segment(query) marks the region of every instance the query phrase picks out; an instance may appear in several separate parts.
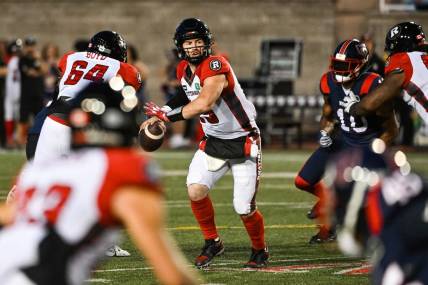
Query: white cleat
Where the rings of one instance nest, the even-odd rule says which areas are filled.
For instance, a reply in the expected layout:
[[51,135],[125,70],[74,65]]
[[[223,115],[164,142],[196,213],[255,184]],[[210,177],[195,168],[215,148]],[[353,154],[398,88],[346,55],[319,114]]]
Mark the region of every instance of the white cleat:
[[123,249],[116,245],[115,245],[111,247],[105,252],[106,256],[113,257],[127,257],[131,255],[129,252]]

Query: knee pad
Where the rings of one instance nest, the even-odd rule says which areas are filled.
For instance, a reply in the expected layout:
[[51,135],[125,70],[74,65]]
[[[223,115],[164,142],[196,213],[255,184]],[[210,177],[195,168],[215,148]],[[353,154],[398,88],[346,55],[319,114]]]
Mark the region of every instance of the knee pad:
[[237,214],[242,215],[247,215],[251,213],[251,203],[250,203],[247,201],[235,199],[234,198],[233,203],[234,209]]

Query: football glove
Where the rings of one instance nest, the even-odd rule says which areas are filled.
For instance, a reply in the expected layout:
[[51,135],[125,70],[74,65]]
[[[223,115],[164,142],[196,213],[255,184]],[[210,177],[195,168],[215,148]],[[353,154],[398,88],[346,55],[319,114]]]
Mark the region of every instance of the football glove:
[[324,148],[328,147],[332,145],[333,141],[329,134],[324,130],[321,130],[320,133],[320,137],[319,142],[320,146]]
[[146,102],[144,106],[145,114],[150,117],[154,116],[165,122],[169,122],[170,121],[167,116],[167,113],[163,110],[159,106],[152,102],[148,102],[147,104]]

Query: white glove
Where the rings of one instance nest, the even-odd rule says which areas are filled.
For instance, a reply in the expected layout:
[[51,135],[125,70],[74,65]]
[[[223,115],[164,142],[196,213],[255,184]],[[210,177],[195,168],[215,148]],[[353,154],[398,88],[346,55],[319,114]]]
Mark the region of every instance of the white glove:
[[320,132],[321,136],[319,140],[319,143],[322,148],[325,148],[331,146],[333,142],[332,138],[329,135],[325,130],[321,130]]

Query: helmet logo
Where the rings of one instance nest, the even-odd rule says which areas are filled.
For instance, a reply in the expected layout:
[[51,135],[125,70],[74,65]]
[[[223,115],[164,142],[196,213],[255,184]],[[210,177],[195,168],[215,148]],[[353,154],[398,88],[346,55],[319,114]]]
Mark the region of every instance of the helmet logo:
[[210,61],[209,66],[211,70],[216,71],[220,70],[222,68],[222,64],[221,63],[218,59],[215,59]]
[[336,59],[341,60],[345,60],[346,58],[346,54],[339,53],[338,52],[335,56]]
[[355,46],[357,50],[364,59],[362,60],[366,60],[366,59],[369,53],[367,48],[365,44],[363,43]]
[[390,34],[389,35],[390,39],[392,39],[396,37],[396,36],[400,34],[400,27],[398,26],[396,26],[390,30]]

